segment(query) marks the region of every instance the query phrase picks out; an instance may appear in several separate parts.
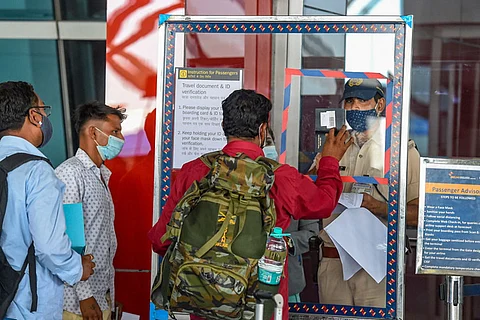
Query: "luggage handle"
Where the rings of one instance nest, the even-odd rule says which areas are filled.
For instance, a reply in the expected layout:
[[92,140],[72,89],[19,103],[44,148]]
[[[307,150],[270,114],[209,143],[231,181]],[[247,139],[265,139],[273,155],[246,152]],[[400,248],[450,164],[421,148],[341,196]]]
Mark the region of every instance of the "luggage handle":
[[274,315],[274,320],[282,320],[282,312],[284,301],[282,294],[274,294],[270,292],[263,290],[258,290],[254,292],[254,296],[256,300],[255,316],[255,320],[262,320],[264,311],[264,304],[266,300],[272,300],[275,302]]

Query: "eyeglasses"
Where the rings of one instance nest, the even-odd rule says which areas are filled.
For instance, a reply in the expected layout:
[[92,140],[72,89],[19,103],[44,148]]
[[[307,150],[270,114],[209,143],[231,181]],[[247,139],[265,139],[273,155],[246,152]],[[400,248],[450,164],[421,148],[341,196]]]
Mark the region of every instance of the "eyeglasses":
[[44,109],[44,111],[47,117],[49,117],[51,114],[51,108],[53,107],[45,105],[43,106],[32,106],[27,109],[26,114],[27,115],[30,109]]

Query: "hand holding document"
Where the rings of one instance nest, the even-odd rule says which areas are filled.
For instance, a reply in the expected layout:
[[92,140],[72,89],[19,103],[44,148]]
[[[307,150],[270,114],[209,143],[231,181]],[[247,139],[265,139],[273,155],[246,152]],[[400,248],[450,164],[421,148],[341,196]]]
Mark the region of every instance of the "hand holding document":
[[[387,242],[387,228],[379,219],[368,210],[364,208],[347,209],[342,214],[325,228],[325,230],[334,243],[339,253],[342,264],[344,276],[344,280],[348,280],[357,272],[362,268],[379,284],[386,275],[386,266],[387,256],[386,252]],[[355,199],[349,203],[357,202],[359,199]]]

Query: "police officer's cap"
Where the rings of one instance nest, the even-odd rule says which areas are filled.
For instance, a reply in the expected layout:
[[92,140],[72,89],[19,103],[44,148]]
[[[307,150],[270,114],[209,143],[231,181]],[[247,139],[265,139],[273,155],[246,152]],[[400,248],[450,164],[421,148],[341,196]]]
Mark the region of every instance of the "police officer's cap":
[[380,82],[376,79],[371,79],[351,78],[346,82],[343,95],[342,100],[349,98],[359,98],[365,100],[370,100],[378,93],[381,97],[385,97],[384,89]]

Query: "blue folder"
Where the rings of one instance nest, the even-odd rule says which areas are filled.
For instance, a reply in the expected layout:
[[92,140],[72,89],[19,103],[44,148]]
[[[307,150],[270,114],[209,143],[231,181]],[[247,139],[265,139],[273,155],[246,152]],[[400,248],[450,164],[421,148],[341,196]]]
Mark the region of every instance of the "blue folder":
[[84,227],[83,208],[82,203],[76,203],[74,204],[64,204],[63,207],[65,216],[66,226],[66,232],[72,244],[72,249],[81,255],[84,254],[85,246],[85,232]]

